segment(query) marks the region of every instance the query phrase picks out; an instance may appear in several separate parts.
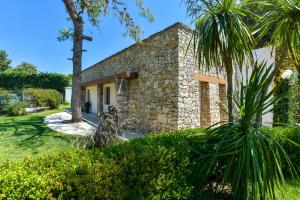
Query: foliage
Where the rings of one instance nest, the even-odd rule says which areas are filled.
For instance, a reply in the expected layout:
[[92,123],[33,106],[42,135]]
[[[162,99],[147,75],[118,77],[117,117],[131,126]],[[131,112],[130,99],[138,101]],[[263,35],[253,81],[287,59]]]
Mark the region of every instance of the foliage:
[[26,102],[10,102],[8,106],[8,114],[16,116],[24,115],[26,113],[25,108],[28,106]]
[[[279,0],[268,0],[266,4],[266,1],[260,1],[246,0],[242,0],[245,9],[246,9],[255,17],[250,17],[246,16],[245,15],[244,20],[254,31],[257,24],[256,24],[260,17],[267,13],[269,4],[272,4],[277,3],[275,2]],[[270,42],[272,33],[274,28],[271,28],[264,36],[258,39],[258,35],[256,31],[254,35],[256,42],[255,48],[261,48],[269,44]]]
[[[202,166],[207,166],[208,160],[199,159],[199,156],[206,155],[211,152],[208,143],[210,139],[209,135],[203,134],[203,130],[199,129],[188,129],[174,132],[154,134],[148,135],[143,138],[136,139],[125,142],[119,143],[103,150],[99,149],[88,149],[82,150],[70,149],[49,154],[33,159],[26,159],[20,163],[5,162],[0,168],[0,198],[6,199],[9,197],[17,199],[60,197],[64,199],[182,199],[203,199],[204,191],[202,187],[210,183],[213,185],[215,179],[205,179],[207,175],[198,169]],[[287,152],[291,156],[292,161],[299,162],[299,147],[290,144],[289,140],[299,141],[299,133],[300,127],[286,127],[284,128],[265,128],[260,130],[268,132],[274,136],[277,142],[281,143]],[[224,165],[219,166],[220,171],[215,174],[209,174],[215,177],[222,176]],[[218,193],[219,199],[224,199],[225,196],[230,196],[230,189],[226,194]],[[43,135],[46,133],[41,133],[37,135]],[[30,121],[28,118],[23,121]]]
[[11,90],[21,90],[24,88],[33,87],[37,88],[52,89],[56,90],[62,93],[64,92],[64,88],[68,86],[69,86],[69,81],[70,77],[61,74],[51,73],[41,73],[35,74],[23,73],[3,72],[5,73],[0,73],[0,87]]
[[279,0],[272,3],[274,4],[267,4],[266,12],[258,22],[257,25],[257,29],[259,32],[259,37],[262,37],[269,33],[270,30],[272,30],[271,43],[275,46],[279,47],[280,51],[280,57],[281,61],[279,63],[287,56],[287,53],[290,53],[294,64],[299,74],[300,72],[300,59],[298,55],[300,54],[300,50],[299,46],[300,40],[300,0]]
[[133,140],[128,143],[124,143],[113,146],[105,151],[111,159],[112,157],[120,167],[123,173],[122,179],[124,187],[124,199],[189,199],[192,191],[192,186],[188,183],[188,178],[191,174],[189,167],[191,163],[189,157],[189,149],[186,142],[179,136],[172,134],[165,136],[159,136],[159,135],[142,139]]
[[38,73],[37,67],[34,65],[30,63],[24,62],[23,62],[10,70],[14,71],[12,72],[21,73],[31,73],[35,74]]
[[[262,131],[266,131],[272,134],[273,134],[276,139],[282,146],[287,153],[290,159],[295,167],[299,175],[300,171],[300,127],[298,126],[291,126],[287,128],[285,127],[278,127],[271,129],[265,129]],[[286,165],[285,165],[283,170],[285,176],[292,177],[292,175],[290,171]]]
[[247,25],[243,20],[243,17],[249,14],[242,6],[241,1],[233,0],[185,0],[188,7],[188,12],[193,18],[196,30],[194,36],[193,47],[197,54],[198,62],[199,66],[204,66],[209,69],[211,67],[217,67],[217,70],[221,70],[225,69],[227,75],[228,107],[229,121],[232,121],[232,115],[233,75],[234,63],[241,64],[247,59],[252,58],[252,52],[253,36]]
[[52,110],[48,110],[36,113],[29,113],[23,116],[0,116],[0,163],[3,163],[6,159],[17,161],[24,159],[26,157],[34,157],[39,156],[44,153],[49,153],[53,151],[63,150],[71,146],[75,140],[76,136],[56,132],[48,128],[44,121],[45,116],[60,112],[63,112],[66,106],[62,106],[58,109]]
[[61,95],[58,91],[50,89],[29,88],[28,88],[23,90],[23,93],[26,97],[26,101],[28,101],[34,105],[37,106],[41,106],[53,108],[58,108],[61,102]]
[[10,101],[11,95],[10,91],[6,90],[2,88],[0,88],[0,114],[5,112],[6,109],[8,109],[8,105]]
[[213,127],[207,130],[208,136],[208,142],[212,151],[204,157],[209,163],[208,168],[202,166],[202,169],[208,173],[213,172],[220,162],[224,163],[223,178],[218,189],[224,189],[230,187],[234,198],[239,199],[263,199],[268,198],[275,199],[275,187],[280,188],[284,182],[284,178],[282,169],[284,163],[289,167],[285,168],[292,173],[294,168],[288,156],[283,148],[273,135],[262,131],[257,127],[255,122],[257,113],[266,113],[270,111],[270,106],[279,100],[279,97],[272,97],[274,94],[274,89],[265,95],[263,95],[266,90],[269,86],[273,77],[271,71],[272,66],[266,68],[266,64],[255,64],[253,72],[245,89],[241,85],[239,99],[235,99],[235,106],[237,110],[235,114],[235,121],[232,123],[226,123],[217,127]]
[[290,90],[291,96],[290,100],[291,102],[292,107],[290,108],[291,118],[294,120],[291,122],[295,123],[300,124],[300,81],[296,81],[298,82],[293,85],[292,85]]
[[92,140],[92,146],[106,148],[119,141],[120,139],[120,132],[119,134],[120,129],[117,121],[112,115],[108,114],[104,114],[99,117],[99,124],[95,132],[96,133],[93,133],[91,138]]
[[[98,27],[100,23],[100,18],[108,15],[111,13],[113,13],[120,17],[119,18],[120,23],[125,25],[126,29],[125,35],[128,35],[136,40],[138,40],[141,34],[141,29],[138,24],[135,23],[129,12],[127,8],[127,3],[122,0],[106,1],[101,0],[89,1],[82,0],[76,1],[64,1],[65,4],[72,20],[76,17],[80,18],[82,14],[86,13],[88,17],[88,21],[94,26]],[[139,9],[139,15],[146,18],[151,22],[154,21],[154,17],[149,9],[145,7],[142,0],[136,0],[136,5]],[[66,28],[59,30],[59,35],[58,40],[63,41],[69,39],[73,39],[74,35],[73,29]],[[69,11],[70,6],[73,8]]]
[[94,133],[92,134],[91,141],[92,145],[90,146],[97,147],[106,148],[110,146],[115,143],[119,142],[123,133],[130,130],[130,129],[135,130],[142,129],[142,127],[139,122],[139,121],[133,118],[122,118],[121,113],[120,105],[118,108],[114,107],[110,109],[109,113],[104,114],[99,117],[99,123],[98,127]]
[[11,61],[12,60],[8,59],[8,56],[6,52],[2,50],[0,50],[0,73],[10,68]]
[[97,152],[95,151],[91,153],[84,151],[68,150],[70,151],[61,152],[47,156],[43,156],[36,160],[26,159],[18,164],[7,162],[1,167],[0,174],[1,179],[0,183],[1,187],[0,192],[2,198],[7,199],[49,199],[53,198],[62,199],[120,199],[122,192],[122,186],[119,177],[120,172],[119,170],[112,160],[105,158],[101,152]]

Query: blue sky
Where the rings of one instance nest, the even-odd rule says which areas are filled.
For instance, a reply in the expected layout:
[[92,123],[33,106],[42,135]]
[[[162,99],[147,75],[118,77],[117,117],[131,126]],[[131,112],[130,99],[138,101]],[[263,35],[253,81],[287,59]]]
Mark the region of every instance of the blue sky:
[[[9,58],[13,60],[12,67],[24,61],[29,62],[37,66],[42,72],[72,73],[72,62],[66,59],[72,57],[71,51],[72,47],[71,41],[59,42],[56,38],[58,35],[58,30],[65,27],[71,27],[70,22],[66,21],[67,15],[62,0],[0,0],[0,6],[1,10],[0,15],[0,49],[4,50],[9,54]],[[85,32],[93,36],[93,42],[84,42],[84,49],[87,49],[83,56],[83,69],[134,43],[133,39],[123,36],[124,31],[124,27],[120,25],[117,17],[112,14],[101,19],[100,30],[87,26]],[[189,24],[190,20],[186,16],[186,9],[184,5],[180,5],[182,0],[144,0],[145,5],[152,10],[155,17],[155,22],[150,23],[136,14],[134,16],[135,20],[140,24],[144,32],[143,39],[155,33],[178,21]],[[134,0],[129,0],[128,2],[131,13],[138,13],[135,7]]]

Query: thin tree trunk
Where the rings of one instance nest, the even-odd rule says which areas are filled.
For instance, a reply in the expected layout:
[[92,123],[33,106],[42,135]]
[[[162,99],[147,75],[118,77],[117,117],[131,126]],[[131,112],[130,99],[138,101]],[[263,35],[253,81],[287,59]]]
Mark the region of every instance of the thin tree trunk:
[[228,110],[228,120],[231,124],[233,121],[233,98],[232,100],[233,96],[233,72],[232,67],[226,67],[227,81],[227,94]]
[[83,38],[82,40],[83,32],[83,23],[80,17],[76,22],[72,22],[74,23],[74,29],[73,50],[73,74],[72,81],[73,79],[72,86],[72,97],[71,101],[72,119],[73,122],[80,122],[81,120],[81,78],[82,58],[82,48]]
[[231,123],[233,122],[233,86],[233,70],[232,61],[230,57],[230,56],[227,55],[226,52],[223,52],[222,55],[223,64],[226,71],[227,81],[227,98],[228,116],[228,122]]

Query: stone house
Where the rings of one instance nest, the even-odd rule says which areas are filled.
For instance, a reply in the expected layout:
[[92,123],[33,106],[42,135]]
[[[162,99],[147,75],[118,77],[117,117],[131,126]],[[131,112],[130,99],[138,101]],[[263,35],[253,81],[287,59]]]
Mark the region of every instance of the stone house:
[[144,40],[139,44],[135,44],[105,59],[82,71],[82,103],[91,102],[91,111],[94,113],[100,113],[107,112],[111,106],[122,108],[121,116],[125,118],[137,118],[147,132],[174,130],[185,128],[202,127],[206,127],[226,119],[226,115],[221,111],[220,102],[226,103],[226,82],[224,74],[212,69],[210,71],[199,69],[192,49],[188,48],[193,34],[192,30],[183,24],[179,23],[175,24],[151,36]]

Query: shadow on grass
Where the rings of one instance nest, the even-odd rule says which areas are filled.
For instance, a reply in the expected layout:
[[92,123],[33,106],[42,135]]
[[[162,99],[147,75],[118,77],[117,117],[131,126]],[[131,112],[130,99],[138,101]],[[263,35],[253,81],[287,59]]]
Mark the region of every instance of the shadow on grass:
[[66,135],[51,130],[47,125],[43,123],[44,119],[44,116],[35,115],[31,116],[26,116],[10,118],[7,118],[7,121],[0,123],[0,137],[6,134],[6,137],[10,137],[10,142],[15,144],[19,147],[23,149],[30,149],[34,150],[46,144],[50,146],[52,141],[60,142],[71,143],[74,136]]

